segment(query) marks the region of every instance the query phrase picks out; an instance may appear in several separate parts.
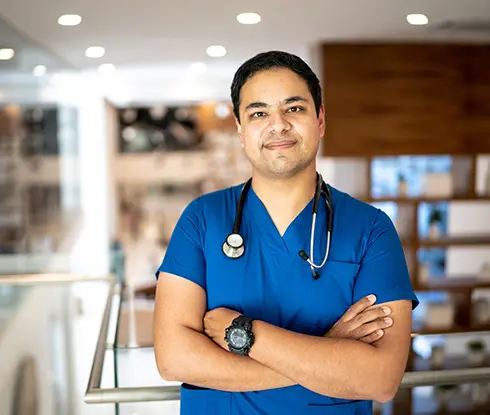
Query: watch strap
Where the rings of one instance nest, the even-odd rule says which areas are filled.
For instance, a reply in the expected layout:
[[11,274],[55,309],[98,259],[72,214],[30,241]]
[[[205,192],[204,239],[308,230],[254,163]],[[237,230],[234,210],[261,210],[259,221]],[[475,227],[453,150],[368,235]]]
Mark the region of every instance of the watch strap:
[[239,327],[244,329],[248,331],[252,331],[252,325],[253,319],[250,318],[243,315],[240,315],[234,319],[232,323],[232,327]]

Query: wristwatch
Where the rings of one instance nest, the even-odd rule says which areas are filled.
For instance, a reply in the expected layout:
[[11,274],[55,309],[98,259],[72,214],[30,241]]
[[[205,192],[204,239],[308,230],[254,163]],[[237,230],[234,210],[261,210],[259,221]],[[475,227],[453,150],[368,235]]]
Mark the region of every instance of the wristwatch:
[[254,335],[252,331],[252,324],[253,320],[245,316],[241,315],[239,317],[235,318],[230,326],[225,331],[225,340],[227,343],[230,351],[236,354],[244,356],[248,356],[250,350],[254,342]]

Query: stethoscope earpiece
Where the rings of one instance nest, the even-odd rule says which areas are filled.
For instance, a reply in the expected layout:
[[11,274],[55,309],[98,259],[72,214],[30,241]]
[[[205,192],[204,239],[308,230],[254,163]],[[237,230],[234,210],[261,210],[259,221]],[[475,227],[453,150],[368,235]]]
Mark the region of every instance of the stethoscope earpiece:
[[[301,258],[311,264],[310,258],[304,250],[300,250],[298,253]],[[314,280],[318,280],[320,277],[320,275],[315,269],[312,265],[310,265],[312,270],[312,277]]]
[[305,251],[304,250],[300,250],[298,253],[301,258],[306,261],[310,258],[309,257]]

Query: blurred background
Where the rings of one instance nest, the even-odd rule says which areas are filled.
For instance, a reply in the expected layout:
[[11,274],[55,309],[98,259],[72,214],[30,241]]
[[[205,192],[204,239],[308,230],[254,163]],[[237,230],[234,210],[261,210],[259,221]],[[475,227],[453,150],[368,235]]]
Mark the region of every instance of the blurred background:
[[318,169],[330,184],[384,210],[394,221],[404,245],[414,287],[422,302],[414,314],[413,340],[405,381],[393,402],[373,408],[379,414],[490,414],[490,2],[486,0],[444,0],[420,1],[388,0],[301,1],[300,7],[279,0],[238,2],[156,1],[133,2],[56,0],[0,0],[0,374],[0,415],[178,414],[179,384],[160,380],[153,358],[152,323],[156,271],[174,226],[184,207],[197,195],[245,181],[251,173],[238,141],[230,101],[230,83],[238,65],[258,52],[275,49],[297,54],[310,64],[322,82],[328,131],[318,158]]

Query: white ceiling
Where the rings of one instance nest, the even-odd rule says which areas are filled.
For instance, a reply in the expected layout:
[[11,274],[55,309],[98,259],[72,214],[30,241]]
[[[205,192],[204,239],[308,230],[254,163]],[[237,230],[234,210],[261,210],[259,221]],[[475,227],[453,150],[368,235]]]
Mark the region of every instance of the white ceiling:
[[[311,50],[321,42],[375,40],[391,41],[400,40],[443,41],[462,40],[490,42],[490,24],[487,30],[441,30],[437,27],[446,20],[462,21],[487,19],[490,23],[490,0],[302,0],[298,2],[289,0],[250,0],[243,2],[228,0],[207,1],[203,0],[99,0],[95,1],[69,0],[0,0],[0,15],[10,27],[15,28],[21,41],[4,36],[0,22],[0,47],[8,47],[10,42],[22,51],[15,55],[23,62],[11,62],[0,66],[0,74],[11,71],[30,71],[35,64],[86,70],[107,62],[115,64],[119,68],[153,67],[178,72],[183,70],[193,61],[203,61],[209,64],[211,69],[224,71],[230,76],[239,64],[258,52],[271,49],[287,50],[298,54],[311,61]],[[259,13],[263,21],[257,25],[243,26],[236,21],[236,14],[251,11]],[[62,27],[57,24],[58,16],[68,13],[81,14],[83,23],[75,27]],[[407,13],[426,13],[430,21],[429,26],[419,27],[407,25],[406,18]],[[205,55],[206,47],[213,44],[223,44],[229,52],[224,58],[210,58]],[[106,48],[105,57],[95,60],[86,58],[83,51],[94,44]]]
[[53,68],[60,68],[69,66],[68,62],[63,62],[58,56],[46,50],[40,45],[11,26],[0,19],[0,48],[6,47],[14,49],[16,53],[13,60],[5,61],[0,61],[0,73],[25,71],[32,72],[32,67],[38,64],[38,62],[43,62],[47,65]]
[[[205,54],[206,47],[211,44],[223,44],[229,51],[226,60],[241,61],[262,50],[274,48],[301,51],[307,46],[323,41],[354,39],[439,38],[448,34],[437,33],[433,28],[438,22],[449,19],[463,19],[490,18],[490,0],[341,0],[303,0],[299,2],[288,0],[209,1],[201,0],[145,0],[141,1],[115,0],[84,1],[78,0],[0,0],[0,10],[5,19],[22,33],[78,68],[90,66],[95,62],[84,56],[84,50],[90,45],[103,45],[108,52],[103,60],[119,65],[133,64],[189,62],[208,59]],[[254,11],[262,15],[262,23],[252,26],[244,26],[236,22],[236,14],[245,11]],[[61,27],[56,23],[59,14],[76,13],[83,17],[82,25],[75,27]],[[404,19],[407,13],[420,13],[428,14],[431,25],[424,27],[410,27]],[[471,33],[464,36],[490,39],[490,31],[482,35]]]

